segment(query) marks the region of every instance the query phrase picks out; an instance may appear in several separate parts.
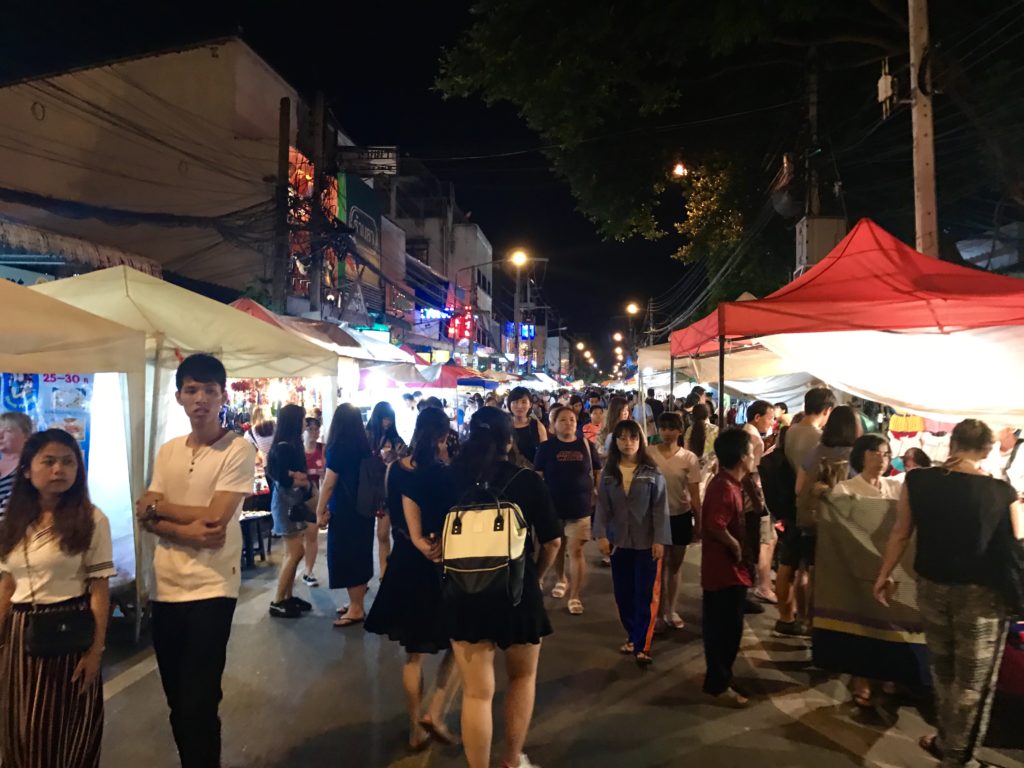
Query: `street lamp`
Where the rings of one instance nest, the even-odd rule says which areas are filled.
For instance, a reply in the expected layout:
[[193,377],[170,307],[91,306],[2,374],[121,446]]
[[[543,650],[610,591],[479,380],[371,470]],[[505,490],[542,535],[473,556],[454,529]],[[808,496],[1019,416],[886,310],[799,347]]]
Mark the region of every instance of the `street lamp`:
[[673,166],[672,172],[673,176],[679,178],[683,178],[689,175],[689,170],[683,163],[679,162]]
[[529,258],[527,253],[523,249],[518,249],[511,254],[510,260],[513,265],[517,267],[521,267],[525,265]]
[[620,342],[623,340],[623,336],[621,332],[615,332],[612,337],[615,342]]
[[627,305],[626,310],[629,315],[636,315],[639,311],[639,306],[635,302],[631,302]]
[[618,346],[614,348],[614,352],[618,355],[622,355],[623,350],[621,346]]
[[580,351],[584,351],[585,349],[585,344],[581,341],[576,343],[576,349]]
[[517,249],[510,255],[510,260],[516,269],[516,279],[514,303],[515,345],[514,355],[516,374],[520,372],[519,362],[521,346],[521,335],[522,329],[520,300],[521,302],[521,289],[522,267],[528,262],[528,255],[523,249]]

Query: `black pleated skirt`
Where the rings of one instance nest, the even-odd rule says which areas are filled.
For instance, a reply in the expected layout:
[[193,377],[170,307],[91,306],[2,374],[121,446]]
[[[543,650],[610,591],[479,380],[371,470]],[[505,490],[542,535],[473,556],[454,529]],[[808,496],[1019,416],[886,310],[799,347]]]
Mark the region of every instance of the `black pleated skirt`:
[[80,682],[72,683],[71,678],[82,654],[48,658],[31,657],[25,650],[25,632],[29,617],[33,611],[41,613],[72,607],[84,611],[90,611],[88,595],[73,600],[51,605],[13,605],[4,630],[4,643],[0,651],[0,761],[4,768],[53,768],[60,766],[79,768],[99,768],[104,716],[102,682],[99,676],[88,689]]

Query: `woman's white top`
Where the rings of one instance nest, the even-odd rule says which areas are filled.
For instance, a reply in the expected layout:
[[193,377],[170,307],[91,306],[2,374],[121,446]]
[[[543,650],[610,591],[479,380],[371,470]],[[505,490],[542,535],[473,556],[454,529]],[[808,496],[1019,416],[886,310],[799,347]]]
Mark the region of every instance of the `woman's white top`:
[[843,495],[873,497],[895,500],[899,498],[903,484],[899,479],[891,477],[880,477],[880,487],[876,487],[870,483],[860,474],[853,478],[839,483],[832,490],[833,495]]
[[109,521],[99,508],[93,507],[93,516],[95,525],[91,543],[85,551],[76,555],[69,555],[60,548],[60,543],[52,526],[41,530],[31,527],[27,534],[27,566],[25,541],[19,544],[4,559],[0,559],[0,573],[9,573],[15,578],[15,590],[11,602],[18,604],[33,603],[33,589],[36,604],[53,604],[85,595],[89,580],[114,577],[116,573],[112,560],[112,545]]

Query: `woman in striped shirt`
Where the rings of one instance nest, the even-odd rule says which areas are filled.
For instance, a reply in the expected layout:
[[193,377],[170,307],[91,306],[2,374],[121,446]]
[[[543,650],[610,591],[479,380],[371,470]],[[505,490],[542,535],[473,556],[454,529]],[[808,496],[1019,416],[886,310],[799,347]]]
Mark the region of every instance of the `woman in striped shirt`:
[[0,519],[2,519],[7,503],[13,487],[24,443],[33,432],[33,424],[30,417],[22,413],[14,412],[0,413]]

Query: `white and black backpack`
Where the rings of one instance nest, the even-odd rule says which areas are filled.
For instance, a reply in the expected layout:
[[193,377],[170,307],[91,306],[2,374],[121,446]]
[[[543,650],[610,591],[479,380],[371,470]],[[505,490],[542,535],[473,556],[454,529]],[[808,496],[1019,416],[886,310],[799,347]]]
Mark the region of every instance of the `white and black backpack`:
[[442,559],[445,589],[457,594],[486,597],[508,602],[512,607],[518,605],[522,597],[526,554],[524,550],[529,530],[519,505],[504,499],[506,489],[524,469],[520,470],[497,492],[487,482],[475,484],[446,515],[442,535]]

